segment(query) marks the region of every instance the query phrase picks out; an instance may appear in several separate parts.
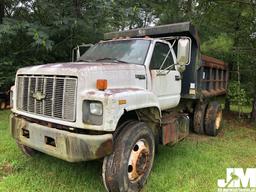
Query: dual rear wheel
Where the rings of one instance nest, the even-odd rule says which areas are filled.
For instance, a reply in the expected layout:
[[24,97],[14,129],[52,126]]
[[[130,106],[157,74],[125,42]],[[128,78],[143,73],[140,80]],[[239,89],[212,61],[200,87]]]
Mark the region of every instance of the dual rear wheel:
[[217,136],[221,128],[222,122],[222,109],[220,104],[216,101],[211,101],[213,102],[198,102],[196,105],[194,113],[193,124],[194,132],[198,133],[199,134],[205,134],[211,136]]

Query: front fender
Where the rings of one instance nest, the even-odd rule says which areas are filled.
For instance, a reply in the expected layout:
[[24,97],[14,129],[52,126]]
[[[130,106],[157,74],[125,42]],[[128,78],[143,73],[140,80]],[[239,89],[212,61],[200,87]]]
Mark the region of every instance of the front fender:
[[101,101],[103,104],[103,123],[101,127],[98,126],[85,124],[85,127],[90,129],[108,131],[115,131],[118,122],[120,118],[124,113],[125,111],[129,111],[146,108],[152,107],[156,107],[159,111],[160,115],[161,113],[159,103],[157,97],[153,93],[143,89],[131,88],[124,88],[120,89],[109,89],[105,91],[90,91],[84,92],[82,100],[92,100]]

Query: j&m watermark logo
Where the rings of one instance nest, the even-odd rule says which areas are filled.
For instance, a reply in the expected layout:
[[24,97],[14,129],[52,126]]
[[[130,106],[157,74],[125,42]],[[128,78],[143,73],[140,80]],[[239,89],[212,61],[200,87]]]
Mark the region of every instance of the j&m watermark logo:
[[227,168],[226,173],[226,179],[219,179],[218,182],[218,192],[256,192],[256,168],[249,168],[245,169],[241,168]]

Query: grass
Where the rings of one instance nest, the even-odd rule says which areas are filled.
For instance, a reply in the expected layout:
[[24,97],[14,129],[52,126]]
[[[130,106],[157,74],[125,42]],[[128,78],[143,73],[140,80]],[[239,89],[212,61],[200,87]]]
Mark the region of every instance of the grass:
[[[151,175],[142,192],[156,192],[160,191],[171,192],[181,192],[185,191],[202,192],[206,192],[217,191],[217,179],[226,178],[226,168],[233,167],[240,167],[245,168],[252,167],[256,167],[256,126],[246,121],[236,121],[236,116],[226,115],[226,119],[224,123],[224,128],[218,137],[214,138],[192,134],[187,138],[173,147],[167,146],[161,146],[159,152],[156,157]],[[32,192],[36,191],[41,192],[68,192],[75,191],[83,192],[105,191],[101,179],[101,161],[96,161],[72,164],[43,154],[39,154],[32,158],[25,157],[19,150],[14,141],[10,136],[8,128],[8,119],[9,111],[0,111],[0,191],[9,192]]]
[[252,106],[240,106],[240,107],[237,105],[231,105],[230,107],[231,111],[234,111],[239,112],[240,109],[242,113],[251,113],[252,110]]

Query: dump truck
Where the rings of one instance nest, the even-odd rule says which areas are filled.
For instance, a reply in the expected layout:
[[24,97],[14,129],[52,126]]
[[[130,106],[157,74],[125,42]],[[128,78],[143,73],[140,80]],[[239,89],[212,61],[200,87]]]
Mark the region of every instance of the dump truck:
[[31,156],[38,151],[71,162],[78,162],[99,159],[103,159],[102,174],[103,182],[107,191],[115,192],[140,191],[145,183],[151,171],[158,146],[163,145],[174,145],[189,135],[190,130],[196,133],[217,136],[221,128],[222,116],[222,110],[219,98],[225,96],[228,79],[228,66],[223,61],[201,54],[199,37],[196,28],[189,22],[185,22],[153,27],[106,33],[103,40],[89,48],[81,57],[78,46],[76,50],[77,60],[72,62],[48,64],[22,68],[17,71],[15,83],[11,90],[12,113],[10,117],[10,127],[12,136],[24,154]]

